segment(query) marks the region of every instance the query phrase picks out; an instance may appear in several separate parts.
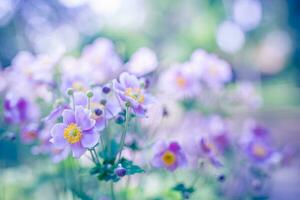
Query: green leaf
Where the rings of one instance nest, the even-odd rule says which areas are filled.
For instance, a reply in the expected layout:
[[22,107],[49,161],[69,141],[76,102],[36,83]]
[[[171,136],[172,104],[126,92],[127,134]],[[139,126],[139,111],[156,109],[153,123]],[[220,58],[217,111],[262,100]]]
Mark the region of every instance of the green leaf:
[[181,194],[184,199],[187,195],[188,196],[194,192],[196,190],[192,187],[187,187],[182,183],[177,184],[175,187],[171,188],[176,191],[181,193]]
[[130,175],[138,173],[143,173],[145,172],[142,168],[137,165],[134,165],[133,162],[128,160],[124,158],[123,157],[120,161],[120,164],[123,165],[121,166],[125,168],[127,172],[126,175]]

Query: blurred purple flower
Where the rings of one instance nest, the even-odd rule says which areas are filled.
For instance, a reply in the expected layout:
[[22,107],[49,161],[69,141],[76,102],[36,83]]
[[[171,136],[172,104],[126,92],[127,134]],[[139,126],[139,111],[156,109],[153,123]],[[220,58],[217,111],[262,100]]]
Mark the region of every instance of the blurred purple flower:
[[231,80],[232,76],[231,68],[227,62],[217,57],[216,55],[207,53],[207,52],[201,49],[196,49],[193,53],[191,57],[191,63],[193,63],[193,65],[198,67],[198,71],[201,71],[201,80],[209,87],[214,89],[218,89],[224,85],[224,83],[225,83]]
[[113,87],[119,98],[124,104],[130,104],[130,106],[133,110],[134,113],[139,116],[144,116],[146,112],[146,106],[151,103],[154,102],[154,98],[145,92],[144,88],[141,85],[139,80],[136,76],[128,74],[129,73],[125,72],[120,75],[119,80],[118,82],[115,78],[115,80],[113,80]]
[[133,54],[130,59],[128,63],[126,63],[126,67],[130,73],[134,74],[138,76],[142,76],[149,73],[153,71],[157,68],[158,64],[157,57],[156,55],[151,49],[147,48],[141,48]]
[[176,142],[172,142],[167,145],[165,142],[158,142],[154,147],[156,153],[155,154],[153,159],[152,160],[152,164],[154,167],[161,168],[165,168],[171,171],[175,170],[179,167],[185,166],[187,164],[187,160],[185,155],[179,144]]
[[271,145],[270,135],[268,130],[263,126],[254,121],[247,121],[245,125],[245,134],[242,138],[241,144],[249,158],[256,163],[264,163],[270,159],[273,155],[274,151]]
[[22,127],[21,128],[20,132],[21,140],[23,143],[28,144],[32,143],[37,139],[39,134],[38,125],[34,123],[29,123]]
[[194,97],[199,94],[200,90],[201,92],[201,87],[199,78],[198,73],[198,69],[194,67],[192,63],[186,62],[188,63],[179,64],[174,66],[163,74],[160,79],[160,84],[164,91],[177,98]]
[[90,113],[85,110],[82,106],[76,106],[75,111],[68,109],[64,110],[62,114],[63,118],[63,123],[59,123],[54,125],[54,126],[51,130],[51,135],[52,137],[50,141],[59,149],[67,149],[72,150],[74,157],[78,158],[82,156],[88,148],[92,148],[98,143],[99,135],[94,129],[95,125],[95,120],[90,118]]
[[3,104],[4,110],[4,118],[7,123],[23,123],[27,121],[32,121],[38,117],[38,112],[37,108],[30,100],[25,97],[19,97],[12,95],[7,95],[4,100],[4,106]]
[[248,143],[246,147],[246,152],[250,159],[251,159],[255,162],[260,163],[268,160],[271,156],[273,152],[273,151],[271,147],[268,143],[268,142],[260,138],[253,138],[253,140]]

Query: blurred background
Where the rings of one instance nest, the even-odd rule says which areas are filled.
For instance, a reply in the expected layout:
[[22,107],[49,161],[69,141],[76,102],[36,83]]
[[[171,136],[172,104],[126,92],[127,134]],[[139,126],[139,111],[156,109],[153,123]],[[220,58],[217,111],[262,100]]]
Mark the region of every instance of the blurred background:
[[[75,54],[80,51],[83,46],[97,37],[108,37],[114,41],[119,52],[125,60],[136,50],[142,46],[147,46],[153,49],[158,55],[163,66],[173,62],[186,60],[195,48],[202,48],[210,52],[214,52],[230,62],[235,69],[237,79],[262,80],[267,98],[267,105],[289,107],[298,105],[298,95],[297,88],[300,84],[299,51],[299,20],[300,16],[298,10],[300,3],[295,0],[281,1],[261,0],[191,0],[187,1],[173,0],[112,0],[108,1],[102,0],[1,0],[0,7],[0,64],[3,68],[9,65],[13,57],[21,50],[29,50],[36,53],[46,53],[55,54],[63,52],[70,52]],[[273,95],[277,95],[275,99]]]
[[[2,69],[9,66],[13,57],[21,50],[28,50],[35,53],[42,53],[55,54],[66,53],[77,55],[87,43],[91,43],[96,37],[107,37],[114,42],[119,53],[125,61],[140,47],[146,46],[154,50],[158,55],[162,68],[172,63],[187,60],[192,52],[199,47],[217,54],[221,57],[228,60],[235,70],[234,80],[251,80],[260,86],[260,91],[264,101],[264,107],[255,115],[272,129],[279,143],[292,143],[296,146],[300,146],[300,94],[299,90],[300,82],[300,2],[296,0],[276,1],[270,0],[131,0],[0,0],[0,65]],[[0,163],[6,166],[15,166],[19,162],[14,159],[18,152],[12,148],[5,147],[6,143],[0,142],[0,149],[9,149],[10,153],[0,150]],[[293,182],[288,184],[296,185],[300,183],[299,176],[294,176]],[[279,173],[280,180],[292,178],[285,174],[283,178]],[[290,190],[298,190],[291,186]]]

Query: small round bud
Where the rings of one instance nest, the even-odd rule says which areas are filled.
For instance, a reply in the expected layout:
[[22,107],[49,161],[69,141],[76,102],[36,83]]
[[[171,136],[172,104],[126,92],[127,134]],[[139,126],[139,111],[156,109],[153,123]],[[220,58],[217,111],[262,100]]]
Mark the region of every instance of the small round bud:
[[222,174],[218,176],[218,181],[220,182],[224,182],[226,178],[224,174]]
[[183,192],[182,196],[183,194],[183,199],[189,199],[190,197],[190,193],[188,192]]
[[123,116],[118,116],[115,121],[117,124],[123,124],[125,120]]
[[6,136],[8,140],[14,141],[16,138],[16,134],[11,132],[9,132]]
[[103,99],[99,102],[103,105],[106,105],[107,101],[104,99]]
[[126,102],[125,105],[126,107],[130,107],[131,103],[130,102]]
[[93,92],[92,91],[88,91],[86,94],[88,98],[94,97],[93,96]]
[[67,94],[70,95],[70,96],[74,94],[74,90],[72,88],[68,88],[67,90]]
[[98,116],[102,115],[103,113],[104,112],[100,109],[98,108],[94,110],[94,113]]
[[165,117],[169,116],[169,112],[167,108],[165,107],[163,107],[162,113],[163,117]]
[[126,175],[127,171],[124,167],[123,168],[121,164],[118,164],[118,167],[114,170],[115,174],[119,177],[122,177]]
[[106,94],[108,94],[111,90],[109,87],[105,86],[102,88],[102,92]]

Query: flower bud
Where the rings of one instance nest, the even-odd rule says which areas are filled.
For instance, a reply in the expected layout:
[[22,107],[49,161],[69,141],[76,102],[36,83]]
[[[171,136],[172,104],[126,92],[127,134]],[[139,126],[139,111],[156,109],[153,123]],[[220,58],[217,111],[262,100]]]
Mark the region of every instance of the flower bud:
[[106,94],[108,94],[111,90],[109,87],[105,86],[102,88],[102,92]]
[[70,96],[74,94],[74,90],[72,88],[68,88],[67,90],[67,94],[70,95]]
[[218,176],[218,181],[220,182],[224,182],[226,178],[224,174],[222,174]]
[[123,124],[125,120],[123,116],[118,116],[115,121],[117,124]]
[[125,168],[121,166],[123,165],[119,164],[118,163],[118,167],[114,170],[115,174],[119,177],[121,177],[125,176],[127,172]]
[[98,108],[94,110],[94,113],[98,116],[102,115],[103,113],[104,112],[100,109]]
[[93,96],[93,92],[92,91],[88,91],[86,94],[88,98],[94,97]]
[[103,105],[106,105],[107,101],[104,99],[103,99],[99,102]]

